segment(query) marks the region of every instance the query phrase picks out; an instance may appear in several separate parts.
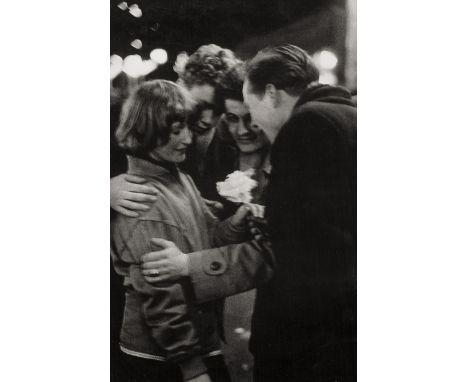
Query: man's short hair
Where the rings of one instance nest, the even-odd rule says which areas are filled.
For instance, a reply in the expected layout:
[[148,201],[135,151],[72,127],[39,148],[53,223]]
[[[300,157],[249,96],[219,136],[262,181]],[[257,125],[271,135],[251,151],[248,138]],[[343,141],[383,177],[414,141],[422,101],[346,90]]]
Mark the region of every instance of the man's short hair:
[[222,48],[214,44],[200,46],[198,50],[189,57],[183,71],[179,74],[181,79],[187,88],[190,88],[195,85],[202,85],[207,84],[217,88],[225,73],[239,61],[231,50]]
[[283,90],[292,95],[297,96],[303,92],[311,82],[318,81],[319,75],[319,71],[313,63],[311,58],[306,51],[294,45],[287,44],[269,47],[260,50],[254,58],[247,62],[246,69],[246,75],[251,85],[251,91],[257,94],[264,94],[266,85],[272,84],[277,88]]
[[158,144],[164,145],[168,142],[172,124],[177,121],[184,122],[192,115],[195,104],[186,89],[170,81],[164,80],[151,80],[143,83],[133,91],[123,106],[119,126],[116,132],[117,144],[129,155],[146,155],[155,149]]
[[214,87],[215,91],[213,109],[215,115],[219,115],[223,112],[224,102],[220,94],[219,86],[227,72],[234,66],[241,61],[237,58],[231,50],[223,48],[214,44],[202,45],[197,51],[190,55],[182,71],[178,72],[180,81],[185,87],[189,89],[194,86],[199,85],[209,85]]

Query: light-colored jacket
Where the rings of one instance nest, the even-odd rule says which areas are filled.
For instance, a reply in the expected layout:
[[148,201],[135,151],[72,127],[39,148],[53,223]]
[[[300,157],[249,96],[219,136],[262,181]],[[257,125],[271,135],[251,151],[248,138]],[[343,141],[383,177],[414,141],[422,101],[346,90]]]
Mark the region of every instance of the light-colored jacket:
[[162,361],[170,360],[179,363],[186,380],[197,374],[204,368],[201,356],[211,354],[219,354],[220,344],[217,328],[217,319],[214,303],[196,304],[193,295],[193,290],[187,278],[179,282],[153,286],[145,281],[140,270],[141,255],[156,249],[151,246],[151,238],[162,238],[174,242],[182,252],[189,253],[245,240],[245,232],[237,229],[227,220],[220,223],[209,211],[190,177],[181,172],[174,166],[162,166],[149,160],[129,157],[129,174],[141,176],[160,191],[157,201],[152,204],[150,210],[144,213],[138,218],[130,218],[120,215],[111,223],[111,249],[115,270],[123,276],[126,289],[126,302],[120,339],[122,351],[134,356]]

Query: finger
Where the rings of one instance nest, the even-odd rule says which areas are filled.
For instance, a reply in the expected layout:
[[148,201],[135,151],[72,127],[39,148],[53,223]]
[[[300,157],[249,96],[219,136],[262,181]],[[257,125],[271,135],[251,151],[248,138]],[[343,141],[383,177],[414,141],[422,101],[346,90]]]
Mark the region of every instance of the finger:
[[160,238],[152,238],[151,241],[152,246],[156,246],[164,249],[167,248],[175,247],[175,244],[171,241]]
[[139,176],[133,175],[125,174],[124,179],[129,182],[132,183],[141,184],[146,182],[147,180],[144,178]]
[[151,252],[144,255],[141,259],[143,261],[140,265],[142,269],[160,269],[162,265],[160,261],[166,258],[166,256],[162,255],[158,252]]
[[151,208],[147,205],[139,203],[137,203],[127,200],[122,200],[121,202],[121,206],[127,209],[134,211],[146,211],[150,209]]
[[147,282],[153,284],[157,284],[168,280],[170,276],[166,275],[160,275],[158,276],[146,276],[144,277]]
[[159,195],[159,192],[156,187],[152,186],[137,184],[130,184],[125,188],[129,191],[135,193],[139,193],[153,195]]
[[131,192],[125,192],[125,199],[137,202],[144,202],[142,203],[150,202],[154,202],[158,199],[157,196],[144,193],[138,193],[129,191]]
[[250,204],[250,208],[253,216],[259,218],[257,217],[262,217],[262,212],[263,206],[261,206],[257,204]]
[[139,216],[139,215],[137,212],[129,210],[123,207],[119,206],[117,207],[115,207],[115,211],[125,216],[135,218]]
[[154,269],[142,269],[141,271],[143,275],[148,276],[158,276],[163,274],[164,272],[163,273],[160,269],[156,269],[152,268]]

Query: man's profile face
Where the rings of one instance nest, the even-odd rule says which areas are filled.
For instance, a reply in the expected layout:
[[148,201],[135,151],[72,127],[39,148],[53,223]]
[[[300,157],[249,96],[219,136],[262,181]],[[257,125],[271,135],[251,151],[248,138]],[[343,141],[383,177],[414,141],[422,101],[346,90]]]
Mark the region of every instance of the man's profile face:
[[278,110],[274,106],[273,100],[267,94],[256,94],[252,92],[250,82],[246,79],[243,86],[243,94],[244,100],[250,111],[252,118],[252,124],[256,125],[264,131],[268,137],[271,130],[275,130],[279,127],[280,121],[277,115]]

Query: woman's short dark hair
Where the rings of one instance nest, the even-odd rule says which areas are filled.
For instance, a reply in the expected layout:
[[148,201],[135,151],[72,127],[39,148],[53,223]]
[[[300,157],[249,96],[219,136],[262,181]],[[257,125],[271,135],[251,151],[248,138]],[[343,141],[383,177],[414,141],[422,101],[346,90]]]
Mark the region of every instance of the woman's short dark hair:
[[170,81],[162,80],[154,80],[143,83],[133,91],[124,104],[122,109],[119,127],[117,128],[116,137],[118,145],[127,153],[133,155],[141,155],[149,153],[159,145],[163,145],[168,142],[172,123],[179,121],[185,121],[190,117],[195,104],[186,89]]
[[222,79],[219,86],[219,94],[223,101],[226,99],[232,99],[243,102],[243,96],[242,92],[243,84],[245,76],[245,66],[243,62],[240,62],[237,64],[228,71]]
[[258,94],[263,94],[267,84],[273,84],[276,88],[281,89],[294,96],[300,95],[307,87],[311,82],[318,81],[319,75],[319,71],[313,63],[311,58],[306,51],[294,45],[286,44],[272,47],[268,47],[259,51],[256,56],[247,63],[246,68],[246,75],[251,85],[251,91]]

